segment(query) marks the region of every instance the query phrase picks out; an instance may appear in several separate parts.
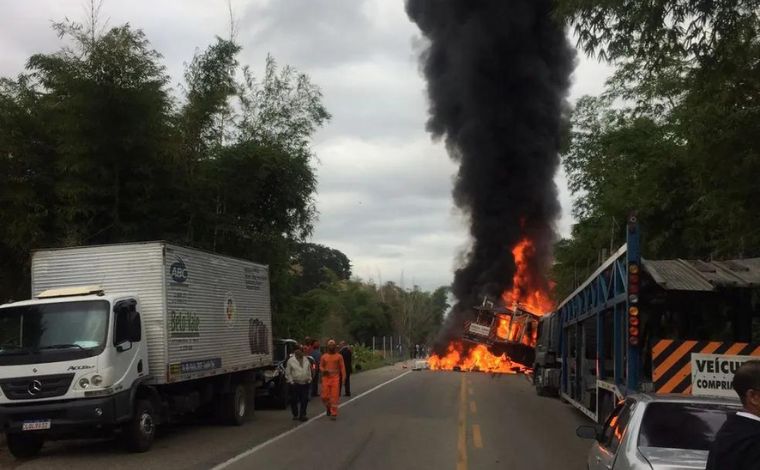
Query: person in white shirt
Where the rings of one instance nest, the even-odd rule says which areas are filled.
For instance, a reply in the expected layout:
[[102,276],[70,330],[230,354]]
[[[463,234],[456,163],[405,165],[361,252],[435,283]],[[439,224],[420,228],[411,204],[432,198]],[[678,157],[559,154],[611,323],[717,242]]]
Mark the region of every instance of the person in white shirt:
[[294,420],[307,421],[306,411],[309,400],[310,386],[312,379],[311,363],[304,355],[303,351],[300,347],[295,350],[293,355],[287,360],[285,371],[285,378],[290,387],[290,391],[291,409]]

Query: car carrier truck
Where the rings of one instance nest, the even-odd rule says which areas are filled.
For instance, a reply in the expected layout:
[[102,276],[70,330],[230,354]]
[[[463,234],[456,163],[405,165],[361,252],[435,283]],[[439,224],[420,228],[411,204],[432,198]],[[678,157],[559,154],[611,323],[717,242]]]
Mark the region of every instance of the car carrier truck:
[[257,372],[272,365],[271,318],[268,267],[251,262],[161,242],[150,242],[34,251],[30,270],[32,299],[0,306],[0,430],[6,434],[9,451],[19,458],[37,455],[45,440],[118,433],[132,451],[147,451],[153,443],[156,426],[187,414],[203,412],[237,426],[243,423]]
[[760,357],[760,258],[709,261],[677,259],[667,260],[650,260],[642,257],[640,251],[640,228],[636,215],[631,215],[627,224],[627,241],[552,312],[540,319],[533,380],[538,393],[554,392],[595,421],[603,421],[619,400],[631,393],[642,392],[704,396],[735,397],[731,384],[737,363]]

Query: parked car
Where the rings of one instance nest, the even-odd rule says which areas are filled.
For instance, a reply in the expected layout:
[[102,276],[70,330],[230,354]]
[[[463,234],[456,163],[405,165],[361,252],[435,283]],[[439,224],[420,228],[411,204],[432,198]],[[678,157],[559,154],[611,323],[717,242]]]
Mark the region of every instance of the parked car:
[[705,469],[709,447],[728,415],[742,409],[738,400],[672,395],[634,394],[619,403],[603,425],[585,425],[577,428],[576,433],[579,437],[596,440],[589,452],[587,466],[588,470],[662,470]]
[[[285,378],[285,368],[287,360],[293,355],[293,351],[298,347],[298,341],[291,339],[273,339],[273,366],[263,372],[263,376],[261,381],[262,385],[257,389],[257,397],[266,399],[275,406],[279,408],[284,409],[289,402],[289,390]],[[317,366],[313,358],[309,356],[305,356],[311,365],[312,379],[314,379],[317,370]]]

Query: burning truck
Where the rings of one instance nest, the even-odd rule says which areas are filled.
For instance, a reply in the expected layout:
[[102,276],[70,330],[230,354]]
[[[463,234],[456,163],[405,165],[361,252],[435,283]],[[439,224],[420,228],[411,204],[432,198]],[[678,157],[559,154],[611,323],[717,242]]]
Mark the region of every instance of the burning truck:
[[445,353],[432,355],[429,360],[431,370],[454,370],[505,373],[526,372],[534,361],[539,321],[543,314],[552,310],[553,302],[548,292],[535,286],[528,261],[534,250],[533,244],[525,238],[512,249],[516,270],[512,280],[512,287],[504,292],[496,302],[485,297],[481,305],[473,308],[468,317],[464,320],[459,338],[450,341]]
[[433,354],[429,360],[431,370],[453,370],[501,373],[515,373],[528,371],[527,365],[534,362],[538,323],[540,316],[527,310],[523,305],[516,304],[511,308],[496,305],[484,298],[483,305],[474,308],[474,319],[465,322],[461,339],[452,341],[445,355]]

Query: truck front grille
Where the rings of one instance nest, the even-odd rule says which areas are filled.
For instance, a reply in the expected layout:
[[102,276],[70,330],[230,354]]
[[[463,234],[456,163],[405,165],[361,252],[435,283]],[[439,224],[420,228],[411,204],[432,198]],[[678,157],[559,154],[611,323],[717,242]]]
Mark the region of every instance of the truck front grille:
[[62,374],[8,379],[0,381],[0,387],[6,397],[10,400],[21,400],[38,399],[55,397],[64,395],[68,391],[75,374],[71,373],[69,374]]

